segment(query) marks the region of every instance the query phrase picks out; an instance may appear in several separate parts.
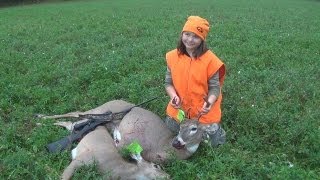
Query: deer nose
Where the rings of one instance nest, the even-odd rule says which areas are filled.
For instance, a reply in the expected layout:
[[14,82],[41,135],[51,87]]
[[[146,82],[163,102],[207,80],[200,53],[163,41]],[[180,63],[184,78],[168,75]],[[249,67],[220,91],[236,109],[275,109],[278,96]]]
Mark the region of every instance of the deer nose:
[[184,148],[184,144],[181,143],[178,139],[179,138],[175,138],[172,142],[172,146],[177,149],[180,149]]

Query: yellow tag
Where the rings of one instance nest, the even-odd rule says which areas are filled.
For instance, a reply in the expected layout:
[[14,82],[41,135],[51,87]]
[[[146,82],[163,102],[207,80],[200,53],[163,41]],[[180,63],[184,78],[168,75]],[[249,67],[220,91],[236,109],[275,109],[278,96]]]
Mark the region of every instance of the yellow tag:
[[143,150],[143,149],[139,143],[139,142],[135,140],[136,141],[134,141],[130,144],[127,146],[127,150],[132,154],[140,154]]
[[179,109],[178,111],[177,118],[178,119],[180,123],[184,121],[185,117],[185,114],[183,110]]

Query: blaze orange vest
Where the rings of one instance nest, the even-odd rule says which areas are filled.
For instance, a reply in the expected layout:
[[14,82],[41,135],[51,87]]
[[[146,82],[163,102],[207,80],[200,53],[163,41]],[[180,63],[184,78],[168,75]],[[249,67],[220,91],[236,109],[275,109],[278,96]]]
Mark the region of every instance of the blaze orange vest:
[[[214,53],[209,50],[204,54],[197,59],[193,60],[188,56],[183,54],[179,55],[177,49],[171,51],[166,54],[166,58],[167,64],[171,72],[172,79],[174,87],[181,101],[181,109],[187,114],[190,119],[197,118],[201,110],[204,103],[204,99],[203,98],[208,96],[208,82],[211,77],[219,70],[220,94],[219,96],[208,113],[200,117],[199,121],[204,124],[219,123],[221,119],[221,111],[220,104],[221,106],[222,96],[221,89],[223,85],[225,74],[225,67],[223,63]],[[166,110],[168,116],[172,117],[178,122],[179,122],[177,118],[178,114],[178,109],[173,108],[169,103]]]

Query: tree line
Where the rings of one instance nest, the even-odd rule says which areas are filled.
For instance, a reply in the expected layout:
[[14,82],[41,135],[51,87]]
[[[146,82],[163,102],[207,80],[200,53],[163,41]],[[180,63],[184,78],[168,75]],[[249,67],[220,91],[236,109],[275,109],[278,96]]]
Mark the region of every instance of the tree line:
[[0,7],[11,6],[17,5],[32,4],[47,2],[51,2],[66,1],[71,1],[69,0],[0,0]]

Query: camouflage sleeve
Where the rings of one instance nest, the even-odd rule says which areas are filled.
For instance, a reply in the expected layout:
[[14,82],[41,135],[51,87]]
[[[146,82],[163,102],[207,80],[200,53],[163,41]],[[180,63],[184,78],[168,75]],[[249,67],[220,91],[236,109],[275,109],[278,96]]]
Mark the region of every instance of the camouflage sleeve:
[[166,73],[165,76],[165,87],[172,86],[173,86],[172,78],[170,69],[167,67]]
[[217,72],[209,79],[208,83],[209,89],[208,96],[213,95],[215,95],[217,98],[220,94],[220,88],[219,75],[219,71]]

